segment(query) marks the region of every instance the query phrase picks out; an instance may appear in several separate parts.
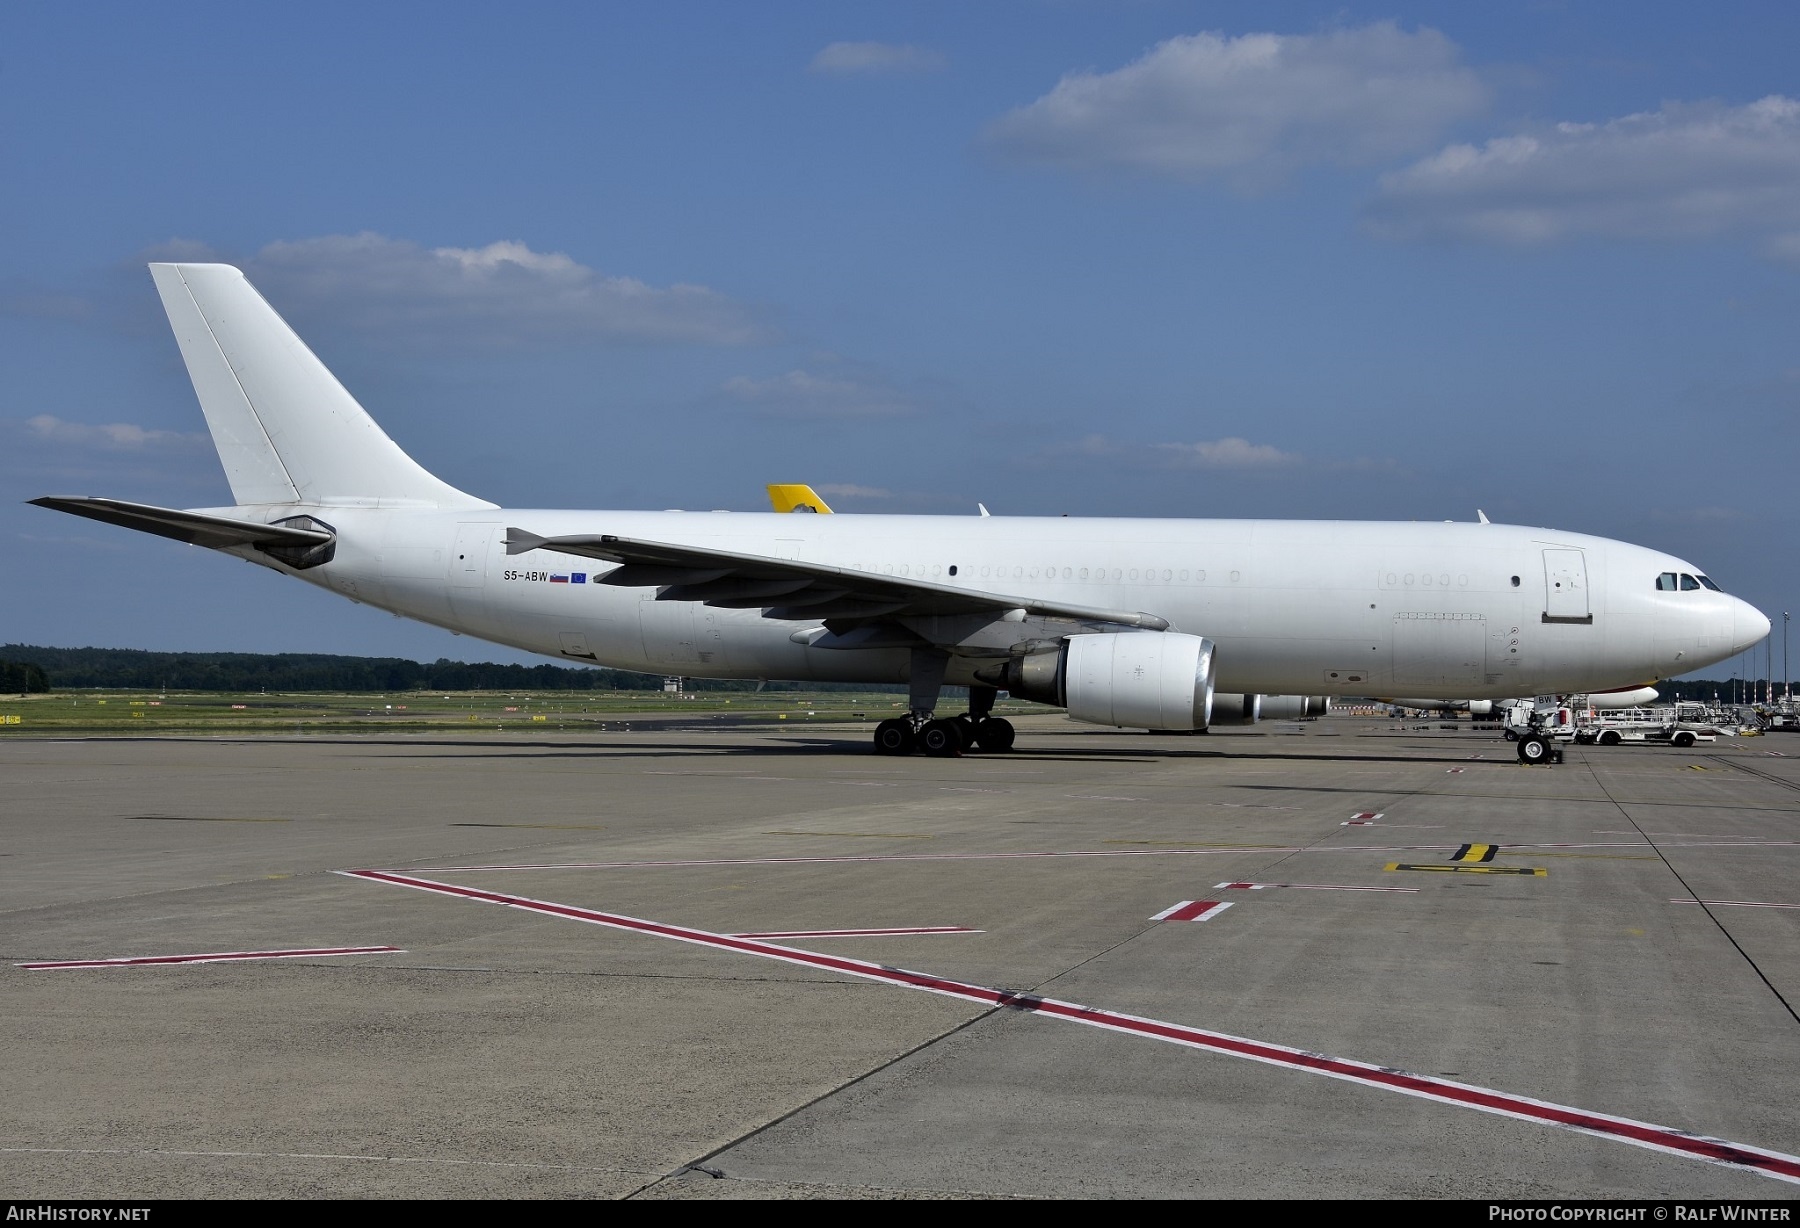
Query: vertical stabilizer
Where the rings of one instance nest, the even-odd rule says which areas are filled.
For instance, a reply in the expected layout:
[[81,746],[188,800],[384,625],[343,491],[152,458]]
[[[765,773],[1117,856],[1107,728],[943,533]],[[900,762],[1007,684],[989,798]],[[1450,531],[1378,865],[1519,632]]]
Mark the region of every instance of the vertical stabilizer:
[[240,505],[304,502],[485,508],[494,506],[449,486],[421,467],[396,445],[234,266],[158,263],[150,267],[236,501]]

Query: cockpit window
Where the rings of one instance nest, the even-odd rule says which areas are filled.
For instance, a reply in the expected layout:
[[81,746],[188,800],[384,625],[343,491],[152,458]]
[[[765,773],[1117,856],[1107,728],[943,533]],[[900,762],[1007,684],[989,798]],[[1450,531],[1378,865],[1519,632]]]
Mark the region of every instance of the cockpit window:
[[1700,587],[1698,581],[1692,576],[1684,573],[1680,577],[1681,591],[1697,591]]
[[1696,577],[1702,586],[1712,591],[1719,592],[1723,591],[1719,586],[1704,575]]
[[1656,583],[1657,591],[1676,591],[1678,587],[1677,573],[1661,573],[1658,577]]

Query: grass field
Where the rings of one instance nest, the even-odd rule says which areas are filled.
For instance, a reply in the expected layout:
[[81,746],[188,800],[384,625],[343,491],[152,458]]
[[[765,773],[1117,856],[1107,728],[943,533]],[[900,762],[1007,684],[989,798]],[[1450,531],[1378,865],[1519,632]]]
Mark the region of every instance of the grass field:
[[[672,719],[742,723],[878,721],[905,711],[905,697],[891,693],[825,692],[708,693],[679,695],[661,692],[558,692],[534,694],[493,692],[329,693],[212,693],[77,691],[25,696],[0,696],[0,736],[263,733],[476,732],[617,729],[637,719],[660,724]],[[1045,710],[1035,705],[1002,702],[995,710],[1000,714]],[[939,710],[948,715],[963,709],[959,700],[945,699]]]

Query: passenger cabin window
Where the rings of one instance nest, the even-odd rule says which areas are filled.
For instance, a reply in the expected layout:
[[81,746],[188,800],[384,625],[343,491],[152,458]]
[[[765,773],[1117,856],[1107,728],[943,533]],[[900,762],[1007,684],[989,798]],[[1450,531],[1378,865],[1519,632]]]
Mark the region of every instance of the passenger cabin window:
[[1705,575],[1700,575],[1697,578],[1704,587],[1712,591],[1719,592],[1723,591],[1717,584],[1713,582]]
[[1676,591],[1678,587],[1677,573],[1661,573],[1657,579],[1656,585],[1657,591]]
[[1684,573],[1680,576],[1681,588],[1682,591],[1697,591],[1700,587],[1698,581],[1692,576]]

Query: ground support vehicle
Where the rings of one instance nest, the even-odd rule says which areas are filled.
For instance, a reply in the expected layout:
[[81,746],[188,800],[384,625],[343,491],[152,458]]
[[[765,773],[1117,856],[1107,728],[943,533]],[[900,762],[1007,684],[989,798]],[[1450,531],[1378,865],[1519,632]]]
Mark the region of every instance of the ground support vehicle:
[[1701,704],[1679,704],[1671,706],[1605,711],[1585,710],[1578,715],[1572,734],[1574,740],[1584,744],[1612,746],[1628,743],[1664,744],[1683,747],[1712,742],[1721,736],[1734,736],[1736,731],[1730,722],[1719,720]]

